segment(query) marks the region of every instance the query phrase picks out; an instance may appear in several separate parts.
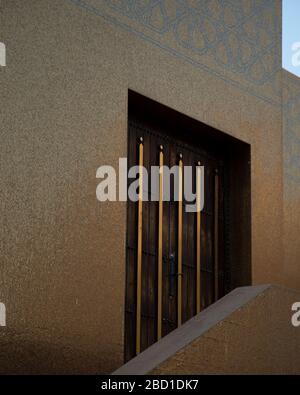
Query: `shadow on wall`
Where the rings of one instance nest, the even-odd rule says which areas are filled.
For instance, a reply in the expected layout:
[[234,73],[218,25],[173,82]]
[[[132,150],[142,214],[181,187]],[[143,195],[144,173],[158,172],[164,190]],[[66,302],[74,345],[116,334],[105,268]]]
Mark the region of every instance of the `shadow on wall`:
[[[22,333],[10,330],[6,328],[0,328],[0,346],[1,350],[0,357],[0,375],[9,374],[27,374],[31,375],[36,374],[107,374],[114,370],[117,366],[112,365],[110,359],[104,356],[109,355],[109,351],[98,354],[91,349],[90,344],[78,344],[77,348],[74,347],[75,340],[70,340],[62,335],[56,344],[53,340],[53,335],[44,330],[39,334],[30,332]],[[105,370],[102,369],[105,365]]]

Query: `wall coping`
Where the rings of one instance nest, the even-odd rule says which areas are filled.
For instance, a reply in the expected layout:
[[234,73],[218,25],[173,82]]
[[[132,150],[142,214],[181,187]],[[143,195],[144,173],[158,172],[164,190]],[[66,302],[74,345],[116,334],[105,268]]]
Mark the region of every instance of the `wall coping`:
[[237,288],[209,307],[163,338],[151,346],[143,352],[112,373],[112,375],[142,375],[150,372],[177,352],[188,345],[231,314],[259,296],[273,286],[268,284],[266,285],[250,286]]

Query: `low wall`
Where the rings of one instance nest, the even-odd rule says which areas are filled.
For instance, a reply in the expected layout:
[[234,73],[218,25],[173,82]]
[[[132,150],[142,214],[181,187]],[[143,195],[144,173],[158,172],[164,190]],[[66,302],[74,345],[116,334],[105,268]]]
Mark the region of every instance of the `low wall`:
[[300,301],[300,293],[295,291],[272,285],[257,286],[238,288],[182,326],[119,369],[113,374],[210,374],[214,373],[223,374],[245,374],[249,373],[264,374],[300,374],[300,327],[294,327],[291,322],[293,313],[291,309],[294,303]]

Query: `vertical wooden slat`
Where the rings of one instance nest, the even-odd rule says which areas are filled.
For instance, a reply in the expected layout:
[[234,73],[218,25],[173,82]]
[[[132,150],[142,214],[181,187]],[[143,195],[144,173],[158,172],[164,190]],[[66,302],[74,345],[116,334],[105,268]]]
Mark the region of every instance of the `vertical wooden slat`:
[[201,309],[201,285],[200,287],[201,281],[200,275],[201,273],[201,210],[200,212],[201,204],[201,165],[199,161],[196,170],[196,188],[197,210],[197,230],[196,235],[197,239],[196,246],[196,253],[197,265],[196,276],[197,280],[196,289],[196,295],[197,299],[196,304],[196,310],[198,314]]
[[139,147],[139,189],[138,212],[138,229],[137,252],[137,296],[136,319],[136,354],[139,354],[141,349],[141,302],[142,270],[142,244],[143,212],[143,160],[144,152],[143,139],[141,136]]
[[219,280],[218,275],[219,261],[219,242],[218,238],[219,234],[219,183],[219,176],[217,168],[215,171],[214,182],[214,187],[215,191],[214,198],[214,283],[215,297],[215,301],[219,300],[218,299],[218,284]]
[[159,214],[158,237],[158,310],[157,331],[157,335],[158,341],[162,336],[162,280],[163,258],[163,175],[164,157],[163,148],[164,147],[160,146],[159,163],[160,168],[159,183]]
[[183,215],[183,165],[182,154],[180,154],[179,165],[179,176],[178,189],[179,187],[178,196],[178,299],[177,304],[178,308],[177,313],[177,322],[179,327],[182,323],[182,237]]

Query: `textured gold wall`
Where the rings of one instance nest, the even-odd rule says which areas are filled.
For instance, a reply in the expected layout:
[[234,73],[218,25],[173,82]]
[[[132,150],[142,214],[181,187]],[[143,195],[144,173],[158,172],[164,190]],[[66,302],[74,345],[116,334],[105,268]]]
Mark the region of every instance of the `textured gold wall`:
[[300,79],[286,71],[283,71],[283,136],[284,170],[284,247],[285,257],[284,262],[286,283],[291,287],[298,289],[300,288],[300,244],[299,240],[300,236]]
[[292,318],[292,305],[300,299],[300,292],[273,285],[260,285],[237,288],[223,298],[153,345],[113,373],[115,375],[150,374],[168,375],[185,374],[300,374],[300,330],[291,323],[296,321],[296,316]]
[[279,287],[270,287],[244,306],[231,314],[215,326],[176,353],[153,370],[150,374],[300,374],[300,330],[291,325],[291,305],[300,298],[300,293]]
[[25,2],[5,0],[1,2],[0,38],[7,46],[7,66],[0,69],[1,103],[1,201],[1,255],[0,300],[7,306],[7,328],[0,328],[1,352],[0,370],[19,372],[108,372],[123,364],[123,350],[126,208],[124,203],[99,203],[96,199],[96,168],[104,164],[117,165],[119,156],[127,156],[127,92],[131,89],[251,144],[252,204],[252,260],[253,283],[283,283],[289,264],[283,265],[282,111],[281,106],[281,1],[229,1],[225,3],[187,1],[183,7],[176,1],[161,1],[151,10],[146,3],[91,0],[29,0]]

